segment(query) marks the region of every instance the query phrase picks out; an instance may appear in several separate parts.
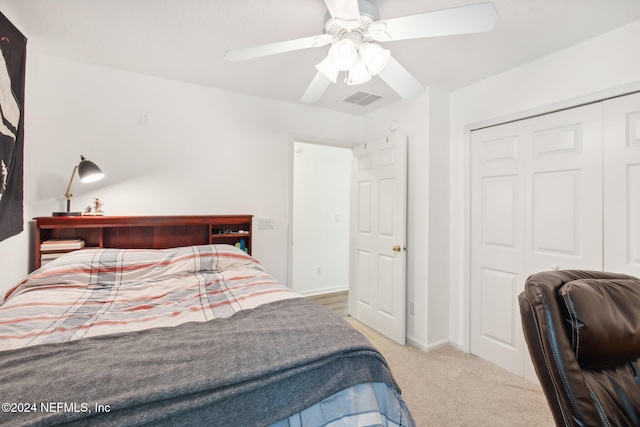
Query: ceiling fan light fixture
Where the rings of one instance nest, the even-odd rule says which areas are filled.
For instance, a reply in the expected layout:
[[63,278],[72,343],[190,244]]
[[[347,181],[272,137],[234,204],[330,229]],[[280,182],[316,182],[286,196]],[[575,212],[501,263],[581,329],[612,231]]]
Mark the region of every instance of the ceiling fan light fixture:
[[375,40],[381,42],[385,42],[393,40],[391,36],[387,31],[387,23],[378,21],[371,24],[368,30],[371,37]]
[[328,57],[336,68],[341,71],[347,71],[355,64],[359,57],[355,43],[349,39],[344,39],[333,44],[330,49]]
[[371,76],[367,69],[365,63],[359,58],[356,62],[348,71],[346,79],[346,83],[349,85],[357,85],[362,84],[371,80]]
[[360,56],[365,64],[370,75],[376,75],[384,69],[389,63],[391,55],[389,50],[383,48],[379,45],[374,43],[366,43],[361,46],[359,50]]
[[340,71],[333,63],[329,57],[326,57],[322,62],[318,63],[315,67],[321,74],[335,84],[337,81],[337,77]]
[[382,20],[375,5],[379,0],[323,0],[328,9],[324,19],[324,34],[227,51],[224,56],[228,61],[240,61],[331,44],[326,59],[316,65],[317,71],[301,99],[303,103],[318,102],[332,82],[336,83],[341,70],[346,73],[345,83],[351,85],[363,83],[376,75],[403,99],[415,99],[426,91],[425,87],[394,58],[389,51],[375,43],[484,32],[491,31],[500,16],[491,0],[484,0],[480,3]]

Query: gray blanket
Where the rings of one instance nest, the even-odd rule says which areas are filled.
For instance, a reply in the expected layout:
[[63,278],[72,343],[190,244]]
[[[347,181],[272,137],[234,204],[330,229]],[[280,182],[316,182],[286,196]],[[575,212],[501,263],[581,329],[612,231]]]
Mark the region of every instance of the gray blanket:
[[347,387],[366,382],[384,382],[397,387],[383,358],[366,338],[328,310],[306,298],[279,301],[241,312],[229,318],[202,323],[189,323],[174,327],[95,337],[67,343],[49,344],[0,352],[0,400],[24,405],[19,409],[36,411],[17,413],[0,412],[0,423],[15,425],[51,425],[65,423],[72,425],[193,425],[252,426],[268,425],[285,418]]

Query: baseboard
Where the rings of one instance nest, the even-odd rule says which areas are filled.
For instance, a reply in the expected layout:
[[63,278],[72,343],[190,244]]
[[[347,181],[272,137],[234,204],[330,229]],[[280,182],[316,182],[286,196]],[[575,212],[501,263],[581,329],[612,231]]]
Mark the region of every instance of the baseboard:
[[425,352],[429,352],[451,345],[450,341],[448,339],[444,339],[428,345],[410,336],[406,336],[406,343]]
[[425,352],[428,352],[428,346],[421,342],[408,335],[406,337],[406,343],[421,350]]
[[445,339],[438,341],[429,345],[427,351],[433,351],[450,345],[450,341],[448,339]]

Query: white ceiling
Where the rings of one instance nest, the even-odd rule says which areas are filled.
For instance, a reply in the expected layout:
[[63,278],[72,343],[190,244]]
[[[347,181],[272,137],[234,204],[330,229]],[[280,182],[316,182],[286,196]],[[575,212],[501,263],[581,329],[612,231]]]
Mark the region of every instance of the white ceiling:
[[[263,44],[322,34],[325,6],[323,0],[0,0],[0,8],[43,53],[79,61],[297,103],[316,72],[314,66],[327,55],[328,46],[235,63],[227,62],[223,57],[226,50]],[[640,0],[492,0],[501,16],[494,29],[487,33],[391,42],[385,44],[395,58],[424,85],[456,89],[565,48],[640,19]],[[378,78],[371,81],[359,86],[348,86],[340,82],[331,86],[317,106],[355,114],[365,114],[400,98]],[[477,3],[483,0],[371,0],[378,8],[382,19],[386,19]],[[365,108],[341,101],[357,91],[373,93],[384,97]]]

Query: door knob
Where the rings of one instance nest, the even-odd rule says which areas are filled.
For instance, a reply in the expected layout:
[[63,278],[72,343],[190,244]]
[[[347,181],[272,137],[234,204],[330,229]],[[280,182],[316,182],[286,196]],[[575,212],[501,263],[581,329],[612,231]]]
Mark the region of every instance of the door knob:
[[392,247],[392,250],[395,252],[399,252],[401,251],[401,247],[400,245],[396,245]]

